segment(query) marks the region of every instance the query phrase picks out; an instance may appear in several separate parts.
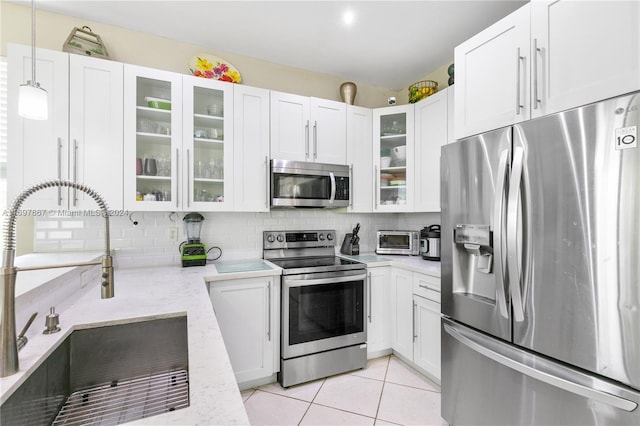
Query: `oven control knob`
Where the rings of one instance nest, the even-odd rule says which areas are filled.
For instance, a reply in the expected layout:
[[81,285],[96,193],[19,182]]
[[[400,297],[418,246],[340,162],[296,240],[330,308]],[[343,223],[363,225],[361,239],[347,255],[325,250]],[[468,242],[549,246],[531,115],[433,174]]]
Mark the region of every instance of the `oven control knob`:
[[325,238],[324,234],[320,233],[319,235],[319,239],[320,241],[324,241],[325,239]]
[[275,238],[273,234],[268,234],[267,239],[267,240],[269,243],[273,243],[275,240]]
[[327,240],[331,241],[332,239],[333,241],[333,235],[330,233],[328,233],[327,236]]
[[284,240],[284,236],[282,234],[278,234],[277,239],[278,242],[283,242]]

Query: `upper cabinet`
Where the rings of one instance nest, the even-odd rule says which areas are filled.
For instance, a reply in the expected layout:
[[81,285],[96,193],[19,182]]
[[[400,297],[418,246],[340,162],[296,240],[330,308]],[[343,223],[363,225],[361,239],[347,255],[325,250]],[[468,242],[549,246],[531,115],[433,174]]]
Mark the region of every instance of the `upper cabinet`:
[[271,106],[271,158],[286,160],[307,161],[337,164],[346,164],[346,104],[340,102],[272,91],[270,100]]
[[358,189],[351,192],[351,205],[348,209],[349,212],[370,212],[373,210],[374,190],[374,180],[375,180],[373,163],[372,142],[372,109],[351,105],[347,105],[347,161],[351,168],[351,174],[352,178],[351,187]]
[[456,80],[456,138],[460,138],[619,95],[640,89],[640,3],[636,1],[609,1],[579,2],[567,0],[546,1],[542,0],[529,3],[455,48]]
[[529,3],[461,44],[455,48],[455,119],[456,139],[529,119],[529,74],[528,69],[529,59]]
[[[81,183],[95,190],[103,196],[110,209],[123,209],[122,157],[123,147],[123,65],[120,63],[43,49],[36,49],[37,71],[36,80],[47,90],[48,98],[49,118],[43,121],[27,120],[17,115],[18,86],[31,79],[31,49],[27,46],[9,44],[8,143],[8,193],[11,200],[26,187],[48,180],[59,179]],[[53,209],[95,209],[95,202],[82,191],[65,188],[51,188],[36,192],[28,201],[29,208]]]
[[373,153],[375,193],[374,210],[382,212],[413,212],[414,199],[414,104],[403,105],[376,109],[373,112]]
[[531,2],[531,21],[532,117],[538,117],[594,102],[640,89],[640,1],[596,1],[544,0]]

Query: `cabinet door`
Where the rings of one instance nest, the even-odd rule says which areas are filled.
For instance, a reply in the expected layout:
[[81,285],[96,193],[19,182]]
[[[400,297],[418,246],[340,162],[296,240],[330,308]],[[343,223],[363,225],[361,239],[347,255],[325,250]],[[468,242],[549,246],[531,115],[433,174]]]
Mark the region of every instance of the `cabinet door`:
[[210,296],[216,316],[237,381],[241,383],[271,376],[278,370],[279,353],[277,349],[279,345],[279,327],[277,319],[279,292],[272,278],[251,278],[210,283]]
[[428,299],[423,298],[418,296],[414,296],[415,324],[415,330],[416,340],[414,346],[413,360],[416,365],[424,370],[436,379],[440,380],[440,369],[441,359],[440,354],[441,348],[440,337],[440,304]]
[[550,1],[531,1],[531,16],[533,99],[533,117],[557,112],[640,89],[640,1]]
[[392,316],[391,320],[392,326],[392,345],[393,351],[403,356],[409,361],[413,360],[414,323],[413,306],[412,279],[412,273],[401,269],[393,268],[391,274],[391,290]]
[[447,90],[437,93],[415,104],[415,189],[414,212],[440,212],[440,150],[442,146],[447,144],[447,129],[448,103]]
[[401,212],[412,211],[414,200],[414,104],[381,108],[373,111],[373,153],[376,195],[374,210],[381,212]]
[[347,164],[346,159],[346,140],[347,136],[346,125],[346,103],[316,98],[310,98],[311,154],[311,160],[315,162],[337,164]]
[[455,112],[456,139],[498,128],[526,120],[530,117],[529,98],[529,59],[530,16],[529,3],[522,7],[483,31],[464,42],[455,48]]
[[233,180],[234,176],[233,165],[233,114],[233,84],[191,76],[183,76],[182,86],[183,106],[183,123],[181,172],[180,177],[182,198],[182,209],[187,210],[212,211],[231,211],[233,207]]
[[447,116],[448,120],[447,133],[447,143],[452,143],[456,141],[455,130],[455,104],[454,100],[455,96],[455,86],[449,86],[447,90]]
[[351,175],[351,205],[347,211],[358,212],[369,213],[373,211],[374,189],[374,183],[372,145],[372,109],[349,105],[347,107],[347,164],[350,164],[352,172]]
[[234,210],[248,212],[264,212],[269,210],[270,201],[269,194],[270,167],[269,162],[269,90],[240,85],[235,85],[234,91]]
[[390,302],[390,268],[383,267],[381,268],[371,268],[368,272],[368,280],[367,327],[367,353],[376,356],[376,352],[384,351],[391,348],[391,328],[390,313],[391,309]]
[[271,158],[286,160],[311,161],[310,118],[310,106],[308,97],[279,92],[272,91],[270,96],[271,128]]
[[125,64],[124,74],[124,204],[126,209],[136,211],[163,211],[180,210],[182,205],[179,182],[182,171],[180,167],[182,159],[182,75],[158,70]]
[[[69,76],[70,84],[69,99],[71,152],[70,171],[71,179],[89,186],[103,196],[110,209],[119,210],[123,208],[123,63],[76,55],[69,55]],[[71,206],[83,209],[95,209],[96,205],[94,200],[82,191],[70,190]]]
[[[25,119],[18,115],[18,87],[31,79],[31,49],[27,46],[8,44],[8,126],[7,169],[8,199],[12,200],[25,188],[34,184],[53,179],[68,179],[69,137],[69,109],[68,105],[69,87],[68,54],[44,49],[36,49],[37,69],[36,79],[47,92],[48,102],[48,119],[44,121]],[[68,209],[68,191],[60,188],[51,188],[35,192],[26,202],[24,207],[31,209]]]

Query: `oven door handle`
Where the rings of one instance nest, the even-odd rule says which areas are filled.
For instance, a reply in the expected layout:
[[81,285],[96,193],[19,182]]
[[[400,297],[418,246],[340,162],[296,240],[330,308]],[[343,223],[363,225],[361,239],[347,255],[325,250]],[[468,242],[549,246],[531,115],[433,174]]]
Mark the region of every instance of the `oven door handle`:
[[340,283],[345,282],[365,280],[367,277],[366,273],[362,273],[364,274],[339,277],[335,277],[316,279],[291,279],[285,278],[284,282],[285,286],[292,287],[298,287],[312,285],[318,285]]

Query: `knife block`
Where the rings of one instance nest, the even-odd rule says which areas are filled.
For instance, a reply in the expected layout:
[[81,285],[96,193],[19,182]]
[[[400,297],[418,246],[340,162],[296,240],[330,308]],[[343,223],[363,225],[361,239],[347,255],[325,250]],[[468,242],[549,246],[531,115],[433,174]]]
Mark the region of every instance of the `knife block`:
[[347,233],[344,238],[340,251],[342,254],[349,255],[358,255],[359,253],[359,244],[352,244],[351,241],[353,234],[351,233]]

